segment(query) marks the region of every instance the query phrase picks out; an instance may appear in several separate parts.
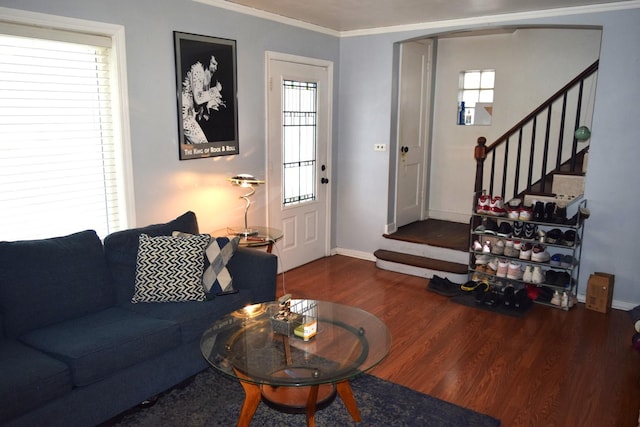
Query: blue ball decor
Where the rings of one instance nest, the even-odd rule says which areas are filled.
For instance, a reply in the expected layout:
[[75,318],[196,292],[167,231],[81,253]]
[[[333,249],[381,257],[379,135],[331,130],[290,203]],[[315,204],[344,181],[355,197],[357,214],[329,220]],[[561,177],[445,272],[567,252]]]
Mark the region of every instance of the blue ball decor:
[[586,126],[579,126],[575,131],[574,135],[577,141],[585,141],[589,139],[591,135],[591,133],[590,129]]

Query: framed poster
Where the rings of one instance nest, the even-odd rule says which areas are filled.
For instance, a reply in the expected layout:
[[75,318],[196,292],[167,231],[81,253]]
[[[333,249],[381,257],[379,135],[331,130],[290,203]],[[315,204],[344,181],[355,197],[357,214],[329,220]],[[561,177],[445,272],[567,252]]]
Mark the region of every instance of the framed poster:
[[179,143],[179,159],[183,160],[239,154],[238,140],[236,68],[236,41],[231,40],[191,34],[174,31],[174,39],[176,74],[178,113]]

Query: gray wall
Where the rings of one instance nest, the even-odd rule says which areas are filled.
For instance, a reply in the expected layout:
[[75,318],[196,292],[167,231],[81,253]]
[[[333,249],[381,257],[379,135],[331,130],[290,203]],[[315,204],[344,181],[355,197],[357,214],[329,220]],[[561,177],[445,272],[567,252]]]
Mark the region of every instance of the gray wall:
[[[373,143],[390,143],[392,52],[394,42],[460,28],[456,27],[344,38],[340,39],[214,8],[187,0],[134,1],[44,0],[1,0],[2,6],[124,25],[126,29],[127,53],[137,219],[140,224],[166,220],[188,209],[196,210],[203,229],[222,226],[241,215],[242,207],[224,179],[232,173],[250,172],[260,176],[265,175],[264,104],[264,50],[271,50],[335,61],[336,66],[334,122],[333,203],[334,248],[339,252],[368,258],[380,245],[387,217],[389,170],[389,152],[373,152]],[[586,193],[592,213],[586,228],[580,288],[584,289],[589,272],[602,271],[616,274],[615,299],[630,306],[640,303],[640,289],[635,268],[638,256],[640,202],[636,187],[640,182],[640,160],[639,127],[634,108],[640,98],[640,84],[636,73],[640,66],[640,51],[636,46],[640,36],[640,9],[499,23],[506,25],[594,25],[603,27],[603,35]],[[237,156],[178,162],[177,157],[177,130],[172,35],[174,30],[234,39],[238,42],[239,131],[241,155]],[[264,193],[257,193],[256,208],[250,212],[251,222],[265,221]],[[489,26],[484,24],[465,28],[479,28]],[[469,141],[470,156],[474,141]]]

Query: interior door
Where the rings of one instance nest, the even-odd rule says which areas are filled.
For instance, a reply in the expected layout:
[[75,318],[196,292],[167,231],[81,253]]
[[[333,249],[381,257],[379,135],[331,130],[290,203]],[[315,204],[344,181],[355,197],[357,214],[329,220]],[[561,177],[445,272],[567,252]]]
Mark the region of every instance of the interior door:
[[275,246],[280,259],[280,269],[285,271],[328,255],[330,248],[330,170],[331,100],[333,67],[331,62],[267,52],[267,116],[268,140],[267,167],[268,221],[270,226],[284,230],[284,237]]
[[397,153],[396,223],[397,227],[426,218],[428,195],[427,175],[428,177],[429,152],[428,148],[430,141],[429,130],[432,69],[432,60],[433,40],[422,40],[402,43],[401,50],[400,77],[399,81]]

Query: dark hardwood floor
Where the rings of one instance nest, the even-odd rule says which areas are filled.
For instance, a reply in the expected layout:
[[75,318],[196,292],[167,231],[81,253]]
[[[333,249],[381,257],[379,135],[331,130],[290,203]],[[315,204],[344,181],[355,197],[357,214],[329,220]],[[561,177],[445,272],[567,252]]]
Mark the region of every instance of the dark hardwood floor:
[[281,275],[279,295],[283,294],[283,287],[296,298],[321,299],[360,307],[380,317],[390,328],[393,338],[392,352],[370,374],[500,419],[503,426],[637,426],[640,406],[640,353],[631,347],[633,324],[625,311],[614,310],[606,315],[588,310],[581,303],[568,312],[537,305],[523,318],[514,318],[459,305],[426,290],[426,279],[378,269],[373,262],[342,256],[335,256],[321,259]]

